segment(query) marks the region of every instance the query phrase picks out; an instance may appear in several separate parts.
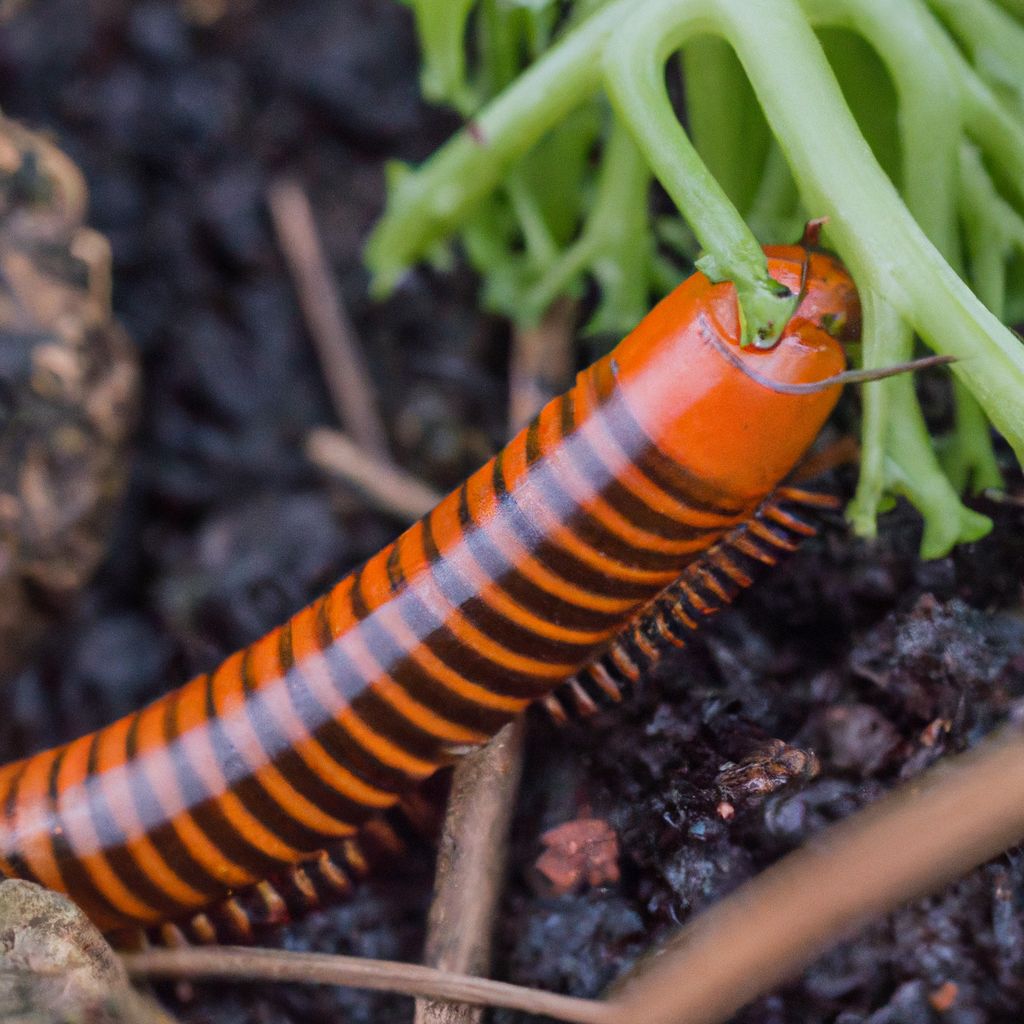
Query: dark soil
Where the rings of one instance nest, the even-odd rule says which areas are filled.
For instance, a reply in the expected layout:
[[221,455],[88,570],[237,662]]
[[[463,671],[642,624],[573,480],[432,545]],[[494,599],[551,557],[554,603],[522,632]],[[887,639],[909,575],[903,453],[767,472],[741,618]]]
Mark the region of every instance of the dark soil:
[[[382,206],[384,160],[421,158],[452,130],[452,119],[419,104],[408,11],[389,0],[306,0],[300,3],[31,0],[0,31],[0,99],[7,114],[48,130],[82,167],[92,190],[92,223],[111,237],[115,258],[115,308],[142,352],[146,390],[131,485],[107,561],[73,617],[56,630],[35,664],[10,685],[0,750],[11,757],[104,724],[259,636],[393,536],[400,527],[329,484],[301,456],[305,431],[334,419],[265,210],[265,188],[280,173],[298,176],[312,199],[332,264],[371,361],[399,460],[436,486],[451,485],[499,443],[504,430],[506,331],[475,312],[472,280],[414,273],[388,304],[369,303],[359,244]],[[971,744],[1024,701],[1024,620],[1019,618],[1022,510],[1003,507],[993,536],[937,563],[916,561],[917,520],[904,508],[888,518],[875,546],[852,541],[838,522],[720,618],[688,651],[664,666],[629,706],[552,742],[552,724],[536,720],[513,846],[512,874],[500,920],[496,977],[577,994],[595,995],[653,942],[782,854],[945,754]],[[821,959],[798,981],[741,1013],[748,1022],[1010,1022],[1024,997],[1024,865],[1012,852],[938,896],[912,905]],[[310,915],[267,940],[286,947],[418,960],[430,884],[430,856],[413,850],[405,869],[362,885],[352,902]],[[181,1021],[271,1024],[408,1020],[407,1001],[330,988],[202,985],[183,1003],[166,993]],[[605,820],[619,837],[620,881],[559,896],[540,895],[533,869],[545,830],[581,817]],[[820,773],[758,796],[721,766],[765,757],[773,739],[818,753]]]

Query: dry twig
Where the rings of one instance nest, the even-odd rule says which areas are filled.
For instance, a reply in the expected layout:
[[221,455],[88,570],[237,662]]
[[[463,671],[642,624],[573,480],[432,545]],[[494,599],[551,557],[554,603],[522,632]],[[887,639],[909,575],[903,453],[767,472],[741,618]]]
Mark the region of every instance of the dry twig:
[[365,452],[346,435],[330,428],[317,428],[309,432],[306,442],[306,452],[311,461],[322,469],[356,486],[379,508],[407,521],[414,521],[431,510],[443,497],[427,485],[389,460],[382,460]]
[[[489,969],[494,915],[504,880],[508,831],[521,772],[524,722],[521,718],[502,729],[486,746],[464,758],[454,773],[442,837],[439,846],[434,898],[431,904],[424,961],[440,969],[472,974],[484,973]],[[474,1024],[481,1019],[481,1009],[458,1003],[417,1000],[415,1024]]]
[[518,329],[514,336],[509,368],[509,420],[511,434],[525,427],[547,401],[564,390],[571,376],[573,363],[573,338],[577,315],[577,305],[570,300],[562,299],[555,302],[536,328]]
[[382,461],[389,461],[387,434],[377,409],[373,385],[362,353],[330,272],[309,202],[301,186],[293,181],[278,181],[268,191],[267,200],[279,241],[294,279],[300,303],[318,353],[328,390],[340,421],[359,447]]
[[127,971],[135,977],[206,979],[212,978],[344,985],[478,1005],[501,1006],[581,1024],[620,1024],[620,1020],[610,1014],[607,1007],[595,1001],[562,996],[500,982],[456,974],[418,965],[326,954],[232,947],[197,948],[188,947],[177,949],[156,949],[124,955]]

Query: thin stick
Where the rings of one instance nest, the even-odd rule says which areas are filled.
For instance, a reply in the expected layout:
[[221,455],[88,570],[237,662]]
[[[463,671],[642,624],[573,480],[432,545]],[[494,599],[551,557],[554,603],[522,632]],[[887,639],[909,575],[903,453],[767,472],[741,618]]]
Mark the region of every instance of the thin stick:
[[[485,747],[466,756],[455,770],[438,855],[434,896],[429,913],[424,962],[439,969],[471,974],[487,973],[490,965],[494,917],[504,880],[508,833],[521,771],[525,721],[521,717],[500,731]],[[482,1008],[461,1003],[418,999],[414,1024],[474,1024],[482,1018]]]
[[702,915],[619,983],[609,1005],[616,1020],[639,1024],[709,1024],[726,1019],[754,997],[776,986],[868,920],[937,888],[1001,852],[1024,836],[1024,735],[1015,727],[985,742],[973,752],[950,759],[863,811],[826,831],[818,840],[790,855]]
[[322,469],[356,486],[379,508],[407,521],[413,521],[428,513],[443,497],[417,478],[407,473],[389,460],[381,460],[368,454],[343,433],[329,428],[314,428],[306,439],[306,452],[311,461]]
[[517,329],[514,335],[509,367],[509,421],[511,434],[526,426],[545,403],[565,389],[572,372],[572,342],[578,310],[575,303],[566,298],[555,301],[536,328]]
[[[424,957],[425,962],[439,968],[473,974],[486,973],[490,965],[493,924],[504,881],[508,836],[522,764],[525,731],[522,719],[506,727],[485,747],[461,760],[456,767],[440,847]],[[515,331],[509,369],[509,409],[510,435],[526,425],[546,401],[562,390],[570,373],[576,310],[573,303],[556,302],[536,328]],[[417,1000],[415,1024],[477,1024],[483,1015],[480,1008],[457,1003]]]
[[618,1019],[601,1003],[438,970],[418,965],[327,954],[236,947],[153,949],[123,956],[128,973],[136,977],[204,979],[218,978],[223,979],[341,985],[439,999],[448,999],[479,1006],[500,1006],[581,1024],[617,1024]]
[[334,282],[306,193],[295,181],[283,180],[268,189],[267,201],[279,242],[293,277],[301,307],[318,354],[328,391],[340,422],[359,446],[382,461],[389,458],[387,434],[376,405],[375,392],[361,349]]
[[983,497],[996,504],[1012,505],[1019,507],[1024,506],[1024,495],[1012,493],[996,488],[987,488],[981,492]]

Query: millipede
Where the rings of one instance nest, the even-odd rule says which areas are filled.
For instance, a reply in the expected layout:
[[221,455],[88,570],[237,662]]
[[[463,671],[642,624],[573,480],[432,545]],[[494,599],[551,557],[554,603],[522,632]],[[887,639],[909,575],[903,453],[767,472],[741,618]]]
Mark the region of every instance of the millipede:
[[415,804],[421,781],[485,741],[533,702],[544,702],[556,717],[618,698],[666,648],[685,644],[688,634],[813,529],[798,511],[833,501],[782,483],[813,442],[838,399],[846,365],[841,340],[856,335],[860,311],[853,282],[833,256],[803,246],[766,248],[770,274],[799,297],[796,311],[773,346],[743,346],[735,289],[695,273],[655,307],[618,346],[583,372],[498,454],[394,541],[281,626],[173,692],[96,732],[0,768],[0,875],[25,878],[68,894],[107,932],[162,928],[165,939],[212,941],[226,923],[232,937],[247,937],[254,921],[283,919],[291,902],[312,903],[323,888],[343,890],[379,856],[398,848],[394,809]]

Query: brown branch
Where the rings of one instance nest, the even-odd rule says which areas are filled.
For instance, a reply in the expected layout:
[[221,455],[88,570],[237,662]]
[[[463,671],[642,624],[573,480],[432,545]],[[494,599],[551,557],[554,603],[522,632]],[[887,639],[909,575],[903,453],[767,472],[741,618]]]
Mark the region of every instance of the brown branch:
[[293,181],[279,181],[268,189],[267,201],[279,242],[293,277],[301,307],[318,354],[328,391],[341,424],[361,448],[382,461],[389,459],[387,434],[376,405],[374,387],[359,344],[331,274],[307,196],[300,185]]
[[[431,906],[424,960],[435,967],[473,974],[489,970],[493,924],[504,881],[508,835],[522,764],[524,725],[521,720],[506,727],[487,746],[461,760],[456,767],[438,857],[434,899]],[[557,302],[536,328],[515,330],[509,368],[509,415],[511,435],[526,425],[549,398],[563,389],[570,374],[576,307],[568,302]],[[415,1024],[477,1024],[482,1015],[479,1008],[459,1004],[417,1000]]]
[[213,978],[241,980],[342,985],[430,998],[451,1000],[479,1006],[499,1006],[580,1024],[620,1024],[620,1019],[611,1014],[608,1007],[596,1001],[562,996],[500,982],[456,974],[418,965],[327,954],[233,947],[155,949],[123,956],[128,973],[136,977],[200,980]]
[[545,403],[565,389],[573,369],[573,349],[572,342],[578,310],[575,303],[567,299],[560,299],[554,303],[539,324],[533,328],[523,328],[515,330],[509,368],[509,421],[512,434],[527,425]]
[[417,478],[407,473],[388,459],[379,459],[368,454],[343,433],[329,428],[317,428],[310,431],[306,441],[306,452],[311,461],[325,471],[357,487],[379,508],[405,520],[413,521],[428,513],[443,497]]
[[[502,729],[487,745],[462,759],[454,774],[438,856],[434,898],[430,907],[424,961],[440,969],[475,974],[486,972],[490,965],[493,922],[504,879],[508,832],[522,765],[524,723],[521,718]],[[481,1019],[481,1008],[458,1003],[417,1000],[414,1024],[474,1024]]]
[[987,741],[974,751],[949,760],[824,833],[820,838],[785,858],[702,915],[618,984],[609,1005],[614,1019],[635,1024],[712,1024],[727,1018],[759,994],[776,986],[868,920],[937,888],[1003,851],[1024,835],[1024,736],[1015,728]]

